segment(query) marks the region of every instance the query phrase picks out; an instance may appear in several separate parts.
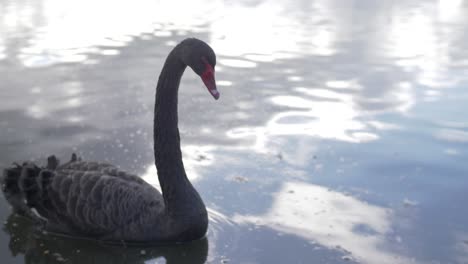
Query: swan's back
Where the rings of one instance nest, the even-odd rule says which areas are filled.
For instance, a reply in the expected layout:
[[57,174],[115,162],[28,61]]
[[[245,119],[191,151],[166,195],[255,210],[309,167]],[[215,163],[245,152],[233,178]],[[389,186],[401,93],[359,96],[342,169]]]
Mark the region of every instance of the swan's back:
[[145,230],[140,230],[149,224],[141,222],[155,218],[151,215],[156,215],[164,209],[162,195],[153,187],[137,176],[122,171],[110,164],[94,162],[83,162],[73,156],[71,161],[60,166],[54,155],[48,159],[47,167],[39,167],[32,163],[16,164],[12,167],[5,169],[2,179],[2,189],[6,198],[17,212],[44,224],[48,230],[62,233],[82,235],[105,239],[114,239],[123,235],[130,236],[130,240],[143,240]]

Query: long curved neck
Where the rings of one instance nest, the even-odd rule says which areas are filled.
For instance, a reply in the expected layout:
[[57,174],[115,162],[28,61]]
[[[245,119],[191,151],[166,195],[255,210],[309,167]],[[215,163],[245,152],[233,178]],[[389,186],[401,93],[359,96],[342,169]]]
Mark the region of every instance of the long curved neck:
[[181,78],[186,66],[179,58],[176,47],[169,55],[164,65],[157,84],[155,104],[154,129],[154,147],[155,163],[158,172],[158,176],[167,210],[174,212],[187,212],[187,206],[204,206],[198,194],[192,186],[187,178],[182,160],[182,155],[180,147],[180,138],[178,128],[178,90]]

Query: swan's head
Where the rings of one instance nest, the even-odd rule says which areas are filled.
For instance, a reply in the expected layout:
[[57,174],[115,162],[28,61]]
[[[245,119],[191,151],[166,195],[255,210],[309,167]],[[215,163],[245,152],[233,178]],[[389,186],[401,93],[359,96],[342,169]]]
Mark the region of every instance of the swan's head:
[[199,75],[210,93],[216,100],[219,98],[220,94],[217,89],[215,79],[215,74],[216,56],[214,52],[209,45],[202,41],[194,38],[191,38],[183,40],[179,45],[181,49],[181,58],[183,62],[191,68],[198,75]]

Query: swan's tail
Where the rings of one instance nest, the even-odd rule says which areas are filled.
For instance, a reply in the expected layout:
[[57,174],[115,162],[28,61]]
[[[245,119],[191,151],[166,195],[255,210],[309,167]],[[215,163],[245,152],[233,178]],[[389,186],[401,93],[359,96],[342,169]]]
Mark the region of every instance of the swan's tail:
[[13,166],[5,169],[1,181],[2,190],[6,199],[12,206],[15,212],[23,215],[27,215],[29,210],[28,205],[28,197],[31,197],[34,192],[35,185],[35,178],[39,173],[41,169],[32,163],[24,163],[21,165],[15,163]]
[[39,167],[35,164],[30,162],[26,162],[21,165],[14,163],[12,167],[7,168],[3,171],[3,175],[0,179],[1,188],[7,201],[11,204],[15,213],[34,218],[36,214],[30,209],[42,203],[43,199],[43,194],[46,190],[47,186],[51,181],[55,174],[54,171],[59,165],[58,159],[54,156],[50,156],[48,159],[47,167]]

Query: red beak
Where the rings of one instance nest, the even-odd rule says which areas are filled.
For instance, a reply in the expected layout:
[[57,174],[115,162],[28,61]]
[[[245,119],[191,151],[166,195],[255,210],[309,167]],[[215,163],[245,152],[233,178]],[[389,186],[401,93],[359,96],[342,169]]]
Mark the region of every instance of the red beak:
[[202,80],[210,93],[216,100],[220,97],[220,94],[217,89],[214,74],[214,70],[212,66],[209,63],[205,62],[206,67],[204,72],[203,72],[201,76]]

